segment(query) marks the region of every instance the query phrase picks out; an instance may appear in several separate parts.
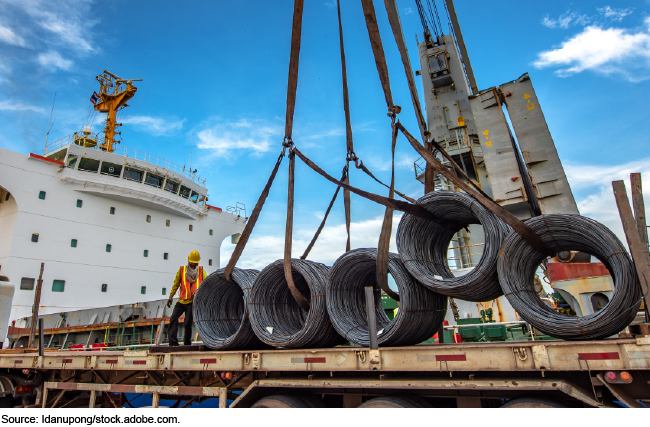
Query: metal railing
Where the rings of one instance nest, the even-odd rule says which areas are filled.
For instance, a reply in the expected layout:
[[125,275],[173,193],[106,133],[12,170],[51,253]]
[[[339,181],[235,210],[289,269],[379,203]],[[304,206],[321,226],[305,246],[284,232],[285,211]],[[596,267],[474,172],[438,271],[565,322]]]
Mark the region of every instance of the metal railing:
[[[135,149],[120,145],[116,147],[112,154],[120,155],[129,158],[146,162],[161,167],[184,177],[204,187],[206,179],[192,172],[189,168],[183,167],[152,154]],[[74,134],[71,134],[50,143],[45,148],[44,155],[62,147],[69,145],[74,144],[75,140]],[[84,147],[87,149],[93,149],[98,151],[102,151],[98,145],[94,147]]]

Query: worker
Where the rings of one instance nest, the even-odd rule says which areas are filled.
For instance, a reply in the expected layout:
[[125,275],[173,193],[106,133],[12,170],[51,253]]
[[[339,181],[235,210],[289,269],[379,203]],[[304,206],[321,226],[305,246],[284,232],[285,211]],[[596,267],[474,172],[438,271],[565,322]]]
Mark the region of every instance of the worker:
[[199,266],[200,258],[200,254],[196,251],[192,251],[188,257],[188,265],[180,267],[176,275],[167,303],[167,307],[171,307],[174,296],[179,287],[181,288],[178,300],[171,315],[168,334],[170,346],[178,346],[178,320],[181,315],[185,313],[184,328],[184,345],[189,346],[192,341],[193,309],[193,298],[201,282],[205,279],[206,275],[203,267]]

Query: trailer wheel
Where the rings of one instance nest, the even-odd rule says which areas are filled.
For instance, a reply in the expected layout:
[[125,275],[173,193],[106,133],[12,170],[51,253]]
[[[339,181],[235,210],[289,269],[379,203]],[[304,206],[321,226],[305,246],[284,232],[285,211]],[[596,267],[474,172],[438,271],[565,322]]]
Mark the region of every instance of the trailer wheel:
[[8,396],[0,397],[0,408],[13,408],[14,406],[14,401],[13,397],[10,395]]
[[301,396],[289,394],[283,394],[268,396],[261,399],[254,404],[251,408],[323,408],[325,407],[321,400],[311,394],[307,393]]
[[396,395],[392,396],[384,396],[373,398],[358,406],[358,408],[428,408],[432,407],[428,402],[420,397],[411,395]]
[[542,398],[526,397],[521,398],[513,399],[501,406],[501,408],[564,408],[567,407],[555,401],[547,399]]

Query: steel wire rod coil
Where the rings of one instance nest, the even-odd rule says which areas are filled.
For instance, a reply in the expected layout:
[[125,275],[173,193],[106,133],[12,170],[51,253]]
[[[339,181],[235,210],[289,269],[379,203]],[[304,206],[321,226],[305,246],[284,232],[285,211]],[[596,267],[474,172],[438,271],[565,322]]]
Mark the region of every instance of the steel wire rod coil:
[[[444,295],[468,301],[481,302],[493,300],[503,294],[498,280],[497,267],[498,253],[502,243],[511,230],[509,226],[468,194],[455,191],[434,191],[420,198],[417,203],[445,222],[456,224],[457,227],[446,228],[436,223],[419,219],[407,214],[403,215],[397,230],[396,240],[398,251],[407,269],[416,279],[429,288]],[[449,245],[455,233],[471,224],[482,224],[484,235],[484,243],[483,252],[480,260],[473,269],[463,276],[455,277],[449,268],[448,259]]]
[[252,284],[259,273],[257,270],[246,270],[235,268],[230,276],[234,283],[228,282],[225,277],[224,269],[220,269],[211,274],[202,281],[194,297],[193,308],[194,320],[197,331],[205,344],[212,349],[221,350],[238,350],[266,348],[267,346],[259,340],[253,331],[249,319],[247,301]]
[[296,348],[331,347],[345,342],[332,325],[327,311],[325,293],[329,268],[323,264],[307,260],[291,259],[292,275],[295,285],[310,304],[309,312],[301,309],[292,295],[286,281],[283,266],[283,260],[277,260],[263,269],[253,283],[248,303],[252,328],[260,340],[269,345],[281,348]]
[[397,284],[400,301],[398,310],[393,320],[389,319],[382,306],[381,293],[376,281],[376,266],[377,248],[360,248],[347,252],[336,261],[331,270],[327,288],[327,307],[335,329],[350,342],[363,346],[369,346],[369,331],[366,307],[365,287],[374,286],[375,312],[377,323],[378,344],[385,346],[400,346],[417,344],[432,337],[443,323],[447,308],[447,298],[421,285],[405,268],[398,254],[389,253],[388,262],[388,271]]
[[596,257],[606,266],[612,276],[615,289],[609,303],[603,308],[595,313],[580,317],[574,317],[558,313],[543,302],[535,291],[534,278],[537,267],[548,256],[535,250],[517,234],[513,232],[506,239],[499,254],[498,267],[499,278],[506,297],[520,317],[544,333],[556,338],[574,340],[602,339],[618,333],[633,321],[641,304],[641,293],[637,274],[634,265],[623,245],[613,233],[605,226],[592,219],[577,215],[561,214],[550,214],[529,219],[526,222],[542,239],[551,253],[569,250],[575,250],[587,253]]

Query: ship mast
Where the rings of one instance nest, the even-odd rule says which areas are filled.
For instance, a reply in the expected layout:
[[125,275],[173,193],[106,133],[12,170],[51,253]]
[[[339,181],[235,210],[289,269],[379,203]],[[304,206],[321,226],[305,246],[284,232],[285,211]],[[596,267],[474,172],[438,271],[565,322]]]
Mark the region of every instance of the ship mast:
[[123,79],[116,75],[106,70],[96,78],[100,85],[100,100],[93,108],[102,113],[107,113],[106,126],[104,130],[104,142],[98,147],[104,151],[111,152],[115,151],[113,145],[120,142],[115,140],[115,136],[122,133],[115,129],[123,124],[116,122],[116,115],[118,111],[128,106],[127,101],[131,99],[135,94],[138,89],[131,83],[134,81],[142,81],[142,79]]

